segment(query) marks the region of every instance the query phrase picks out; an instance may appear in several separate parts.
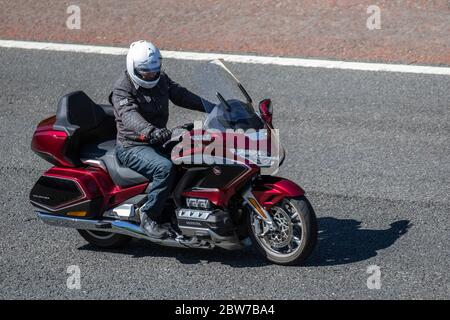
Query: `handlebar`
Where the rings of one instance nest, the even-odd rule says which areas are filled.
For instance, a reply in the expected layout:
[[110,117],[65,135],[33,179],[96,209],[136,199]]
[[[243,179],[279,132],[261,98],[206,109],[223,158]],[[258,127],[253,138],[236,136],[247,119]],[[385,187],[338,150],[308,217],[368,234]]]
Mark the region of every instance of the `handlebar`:
[[162,143],[162,148],[167,148],[169,144],[176,142],[178,143],[181,139],[181,137],[182,137],[184,133],[180,133],[182,134],[179,134],[173,137],[170,140],[166,141],[163,145]]
[[[160,145],[164,148],[165,148],[171,143],[175,142],[179,142],[186,130],[191,131],[194,127],[193,123],[189,123],[176,127],[172,129],[172,135],[171,139],[167,141],[164,144]],[[139,142],[144,142],[149,143],[150,139],[147,137],[142,135],[136,134],[131,134],[124,136],[128,139]],[[176,133],[177,131],[181,131],[179,134],[173,135],[173,133]]]

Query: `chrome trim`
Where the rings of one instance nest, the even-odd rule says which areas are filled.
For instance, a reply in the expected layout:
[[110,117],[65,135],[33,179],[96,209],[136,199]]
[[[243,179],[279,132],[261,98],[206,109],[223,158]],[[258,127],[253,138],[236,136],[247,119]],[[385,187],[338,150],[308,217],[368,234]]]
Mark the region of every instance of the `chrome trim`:
[[72,207],[76,205],[81,205],[90,201],[92,200],[90,199],[85,200],[80,202],[70,202],[70,204],[64,206],[53,208],[43,205],[32,200],[30,200],[30,203],[34,206],[38,208],[48,210],[46,211],[54,212],[67,209]]
[[[177,240],[171,238],[161,239],[157,239],[148,237],[137,224],[118,220],[91,220],[72,218],[60,216],[49,215],[41,212],[37,212],[37,216],[45,223],[49,225],[54,226],[78,229],[87,230],[91,230],[116,233],[130,236],[135,238],[144,239],[161,245],[181,248],[185,248],[187,247]],[[107,222],[111,224],[111,228],[100,228],[95,225]]]
[[135,216],[135,212],[134,205],[132,204],[123,204],[119,206],[112,209],[112,213],[114,213],[119,219],[128,220],[131,218],[133,218]]
[[195,210],[195,209],[202,210],[206,210],[210,209],[211,205],[209,199],[194,197],[186,197],[186,204],[188,208]]
[[106,166],[102,160],[86,159],[87,160],[82,160],[82,163],[89,165],[93,167],[96,167],[101,169],[107,173],[108,173],[107,167]]
[[[243,198],[246,204],[250,206],[257,215],[259,217],[260,217],[267,223],[271,226],[275,226],[271,217],[267,210],[266,211],[262,205],[261,205],[253,194],[251,190],[251,187],[248,187],[242,195]],[[250,198],[254,199],[258,204],[260,208],[261,209],[262,209],[267,218],[268,219],[266,219],[259,214],[257,210],[249,200]]]
[[59,210],[67,208],[71,206],[72,204],[79,203],[79,201],[83,200],[85,200],[80,203],[83,203],[91,200],[92,199],[87,199],[87,196],[84,190],[79,182],[73,178],[69,177],[65,178],[51,175],[45,175],[45,174],[41,176],[43,177],[54,178],[56,179],[73,181],[76,185],[78,189],[82,194],[83,195],[79,197],[65,202],[56,207],[48,207],[44,205],[42,205],[30,199],[30,202],[36,206],[40,206],[45,209],[53,212]]
[[[40,220],[49,225],[54,226],[69,228],[107,232],[116,233],[130,236],[135,238],[147,240],[160,245],[181,248],[194,248],[211,249],[215,246],[228,250],[242,249],[243,245],[239,241],[237,237],[221,237],[209,229],[205,229],[210,235],[212,240],[209,242],[201,241],[197,243],[195,238],[189,239],[183,239],[182,237],[161,239],[150,238],[142,232],[141,228],[136,224],[125,221],[115,220],[89,220],[50,215],[40,212],[36,213]],[[112,223],[110,228],[100,228],[95,225],[106,222]]]
[[103,218],[117,219],[122,220],[126,220],[140,223],[140,218],[136,210],[136,208],[141,206],[147,198],[147,194],[139,194],[123,202],[115,207],[108,210],[103,213]]
[[186,219],[193,219],[203,221],[203,220],[207,220],[210,215],[213,211],[193,209],[183,208],[178,210],[177,211],[177,218]]
[[[194,188],[184,191],[183,192],[183,193],[196,192],[196,191],[207,192],[217,192],[221,190],[217,188],[212,188],[196,187],[192,187]],[[188,196],[192,198],[195,196]]]
[[[246,165],[246,164],[237,160],[231,159],[224,157],[213,156],[201,154],[193,153],[182,157],[179,157],[174,159],[175,163],[179,164],[192,165],[205,165],[209,166],[214,165]],[[200,156],[202,161],[203,162],[196,163],[195,160],[191,162],[191,159],[197,159],[195,157],[199,158]],[[205,161],[205,159],[211,160],[212,158],[212,161]],[[186,163],[185,160],[189,160]],[[216,159],[218,159],[217,163]]]

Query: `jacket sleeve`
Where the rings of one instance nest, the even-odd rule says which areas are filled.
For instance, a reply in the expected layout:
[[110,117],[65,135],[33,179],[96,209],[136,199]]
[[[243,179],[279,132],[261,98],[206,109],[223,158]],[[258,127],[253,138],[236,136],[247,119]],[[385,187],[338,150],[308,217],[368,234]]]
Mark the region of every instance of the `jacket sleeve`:
[[206,112],[203,106],[202,98],[195,94],[191,92],[174,81],[166,74],[168,86],[169,98],[175,105],[192,110],[200,111],[202,112]]
[[143,117],[139,112],[139,108],[136,100],[130,93],[123,89],[119,88],[115,88],[113,91],[112,98],[113,105],[116,110],[117,115],[120,119],[124,127],[129,130],[133,131],[138,134],[148,137],[155,127],[143,118]]

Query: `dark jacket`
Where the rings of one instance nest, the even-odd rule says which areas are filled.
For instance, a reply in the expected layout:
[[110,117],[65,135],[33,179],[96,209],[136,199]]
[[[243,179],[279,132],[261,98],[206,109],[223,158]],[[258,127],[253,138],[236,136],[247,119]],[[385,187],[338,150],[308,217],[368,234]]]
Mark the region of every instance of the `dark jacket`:
[[201,98],[170,79],[168,75],[162,72],[158,85],[151,89],[146,89],[135,85],[131,80],[126,70],[125,70],[115,84],[113,90],[111,98],[115,114],[117,129],[117,144],[123,145],[124,147],[147,144],[147,142],[137,141],[129,137],[136,136],[141,136],[148,137],[151,132],[156,128],[163,128],[167,125],[169,114],[169,100],[176,105],[188,109],[200,111],[204,111]]

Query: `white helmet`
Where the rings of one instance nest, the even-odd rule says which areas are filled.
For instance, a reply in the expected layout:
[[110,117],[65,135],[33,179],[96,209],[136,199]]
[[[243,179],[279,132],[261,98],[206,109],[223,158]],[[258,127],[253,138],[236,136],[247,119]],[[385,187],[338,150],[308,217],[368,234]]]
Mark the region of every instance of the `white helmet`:
[[159,49],[149,42],[142,40],[131,43],[127,56],[127,71],[133,82],[137,85],[148,89],[156,86],[160,78],[162,58]]

